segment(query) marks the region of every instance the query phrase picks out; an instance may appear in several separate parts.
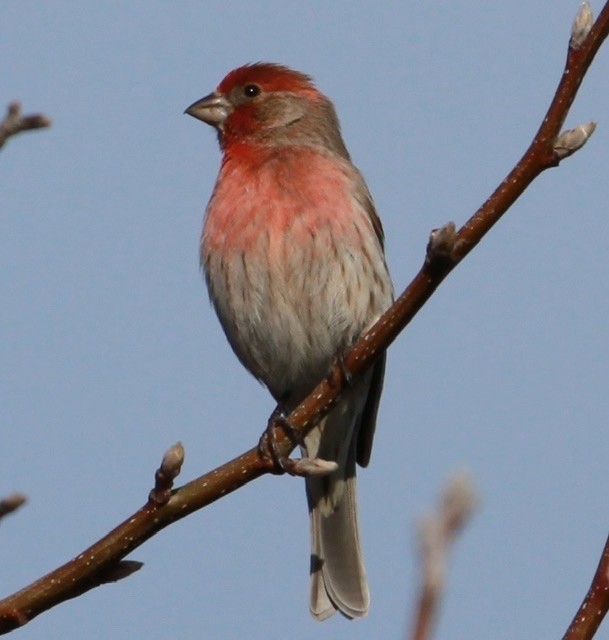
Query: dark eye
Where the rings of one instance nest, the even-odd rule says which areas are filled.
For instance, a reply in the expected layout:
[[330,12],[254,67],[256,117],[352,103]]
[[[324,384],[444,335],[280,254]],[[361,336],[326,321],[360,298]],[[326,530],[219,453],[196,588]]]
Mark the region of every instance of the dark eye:
[[255,97],[260,94],[261,90],[261,89],[258,85],[254,84],[249,84],[245,86],[243,91],[245,96],[251,98]]

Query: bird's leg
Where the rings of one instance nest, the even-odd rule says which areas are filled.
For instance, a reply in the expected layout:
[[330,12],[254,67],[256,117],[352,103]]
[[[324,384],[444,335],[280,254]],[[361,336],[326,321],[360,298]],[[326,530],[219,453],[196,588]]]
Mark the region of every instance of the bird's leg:
[[294,444],[304,445],[304,441],[299,430],[289,423],[282,405],[278,404],[270,417],[266,428],[259,441],[258,449],[260,454],[263,458],[272,460],[276,469],[280,468],[282,472],[299,477],[322,476],[334,472],[338,466],[336,462],[328,461],[318,458],[310,458],[306,457],[295,459],[281,455],[278,447],[277,436],[277,429],[282,429]]
[[265,458],[272,460],[274,464],[284,472],[293,475],[297,475],[294,471],[294,464],[296,462],[287,456],[283,456],[278,449],[277,434],[277,430],[280,429],[286,434],[293,444],[302,444],[302,439],[297,429],[291,425],[287,419],[283,405],[279,403],[271,415],[268,421],[267,426],[259,441],[258,448],[260,455]]
[[342,381],[344,381],[345,386],[349,388],[353,387],[353,376],[350,371],[346,367],[344,357],[347,349],[340,349],[336,355],[335,363],[340,372],[340,377],[337,373],[333,364],[326,377],[328,383],[332,388],[339,386]]

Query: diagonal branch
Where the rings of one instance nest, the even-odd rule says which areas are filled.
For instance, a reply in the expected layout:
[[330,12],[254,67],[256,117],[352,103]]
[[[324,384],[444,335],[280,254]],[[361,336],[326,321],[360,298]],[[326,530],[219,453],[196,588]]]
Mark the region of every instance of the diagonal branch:
[[[289,423],[304,435],[333,407],[346,385],[345,374],[354,377],[364,372],[408,324],[454,267],[469,253],[539,174],[559,162],[582,146],[593,129],[593,125],[582,125],[566,135],[558,135],[583,78],[596,53],[609,32],[609,1],[593,25],[586,19],[575,22],[564,72],[548,111],[532,143],[520,161],[489,198],[457,233],[452,222],[431,233],[424,265],[397,301],[357,342],[331,372],[288,417]],[[84,590],[108,581],[108,575],[121,576],[121,559],[165,527],[267,473],[282,473],[273,462],[262,457],[255,447],[235,459],[169,493],[164,471],[149,500],[142,508],[76,558],[16,593],[0,601],[0,633],[5,633],[27,622],[37,615]],[[288,455],[295,446],[288,437],[279,433],[277,439],[279,455]],[[169,485],[175,476],[170,473]]]
[[589,589],[580,607],[567,631],[562,640],[591,640],[595,634],[609,608],[609,537],[606,542],[596,571]]

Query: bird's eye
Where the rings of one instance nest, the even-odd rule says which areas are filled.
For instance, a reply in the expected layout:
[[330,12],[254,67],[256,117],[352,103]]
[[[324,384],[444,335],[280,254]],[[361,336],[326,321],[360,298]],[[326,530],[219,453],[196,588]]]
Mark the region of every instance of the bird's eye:
[[251,98],[255,97],[260,94],[261,90],[261,89],[258,85],[254,84],[249,84],[245,86],[243,91],[245,96]]

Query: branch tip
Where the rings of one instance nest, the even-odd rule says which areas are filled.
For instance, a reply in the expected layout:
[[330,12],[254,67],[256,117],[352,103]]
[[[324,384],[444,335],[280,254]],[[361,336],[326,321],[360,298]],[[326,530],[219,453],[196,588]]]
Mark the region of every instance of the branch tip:
[[476,509],[480,501],[474,487],[472,479],[469,473],[461,472],[453,476],[449,482],[444,492],[442,499],[442,509],[446,522],[448,528],[456,532],[461,529]]
[[593,25],[594,21],[593,12],[588,0],[584,0],[581,5],[579,10],[573,22],[570,41],[569,45],[571,49],[579,49],[586,39]]
[[449,547],[459,532],[471,517],[479,502],[470,475],[462,472],[450,479],[443,492],[438,510],[434,513],[422,517],[419,524],[419,537],[422,563],[426,581],[428,588],[438,589],[443,585],[446,569],[446,557]]
[[456,227],[454,222],[450,221],[439,228],[432,230],[430,234],[426,252],[426,261],[428,264],[438,260],[452,260],[452,255],[457,236]]
[[20,102],[14,101],[8,104],[6,116],[0,122],[0,147],[2,147],[8,138],[23,131],[32,130],[51,126],[51,120],[46,115],[42,114],[22,115]]
[[421,585],[411,638],[415,640],[427,640],[432,637],[432,629],[437,615],[442,593],[445,587],[450,549],[457,535],[470,518],[479,501],[469,474],[462,472],[452,477],[447,483],[438,506],[435,511],[421,518],[418,525],[419,557],[421,568]]
[[149,501],[159,506],[167,503],[170,497],[174,479],[179,475],[185,456],[185,451],[181,442],[177,442],[165,452],[160,466],[155,473],[155,487],[149,492]]
[[171,447],[165,453],[159,470],[167,477],[174,479],[178,476],[181,471],[185,456],[185,450],[182,442],[178,442]]
[[22,506],[27,500],[26,496],[20,493],[13,493],[0,500],[0,519],[14,512]]
[[7,113],[8,117],[18,117],[21,111],[21,104],[20,102],[15,100],[15,101],[10,102],[7,109]]
[[566,158],[574,153],[584,146],[595,130],[597,125],[595,121],[590,122],[579,125],[575,128],[563,131],[557,138],[554,143],[553,148],[554,154],[560,159]]

